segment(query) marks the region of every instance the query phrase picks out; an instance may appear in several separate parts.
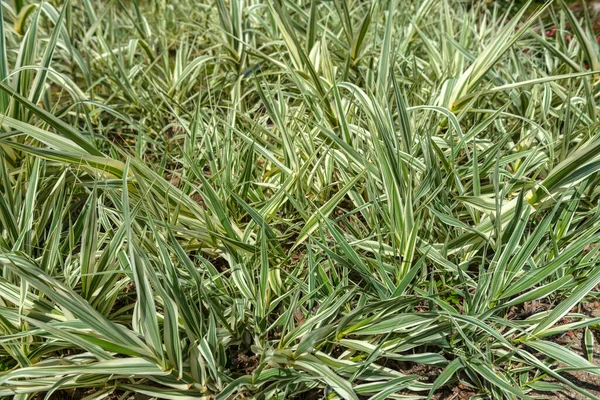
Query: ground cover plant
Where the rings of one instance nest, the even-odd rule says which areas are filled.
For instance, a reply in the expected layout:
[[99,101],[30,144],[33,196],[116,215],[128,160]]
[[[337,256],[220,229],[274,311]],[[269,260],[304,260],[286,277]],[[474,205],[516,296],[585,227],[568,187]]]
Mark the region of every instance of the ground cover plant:
[[[595,337],[600,325],[600,246],[600,105],[600,30],[592,10],[558,1],[520,4],[442,0],[278,0],[26,1],[2,1],[0,45],[0,399],[108,398],[207,399],[404,399],[457,397],[523,399],[553,395],[562,390],[596,400],[599,394],[572,380],[572,373],[599,374]],[[582,338],[580,347],[559,340],[574,333]]]

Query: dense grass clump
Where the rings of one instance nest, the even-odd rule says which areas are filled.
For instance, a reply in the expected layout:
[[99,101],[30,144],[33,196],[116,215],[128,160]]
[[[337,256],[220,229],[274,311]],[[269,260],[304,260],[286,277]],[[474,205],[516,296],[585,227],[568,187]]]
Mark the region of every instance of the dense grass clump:
[[[224,0],[2,1],[0,44],[0,399],[108,398],[207,399],[401,399],[434,398],[458,390],[480,398],[523,399],[565,389],[598,399],[570,377],[569,370],[598,374],[593,344],[600,322],[593,305],[600,295],[600,104],[600,34],[594,14],[558,1],[539,6],[503,7],[500,3],[445,0]],[[565,333],[583,338],[576,346],[563,341]]]

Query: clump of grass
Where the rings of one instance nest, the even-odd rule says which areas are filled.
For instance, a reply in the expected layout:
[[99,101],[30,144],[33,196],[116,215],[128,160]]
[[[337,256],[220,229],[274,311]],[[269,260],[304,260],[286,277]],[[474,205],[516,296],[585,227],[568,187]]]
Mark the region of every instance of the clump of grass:
[[[599,373],[593,358],[594,334],[600,319],[582,312],[582,304],[598,297],[600,126],[600,50],[589,14],[578,17],[562,2],[512,11],[483,2],[470,7],[457,1],[217,1],[82,2],[2,3],[0,55],[0,398],[51,398],[62,390],[75,390],[87,399],[124,398],[133,393],[161,399],[231,398],[431,398],[458,385],[480,397],[522,399],[540,392],[568,389],[597,398],[562,375],[571,369]],[[587,358],[552,339],[572,330],[584,330]]]

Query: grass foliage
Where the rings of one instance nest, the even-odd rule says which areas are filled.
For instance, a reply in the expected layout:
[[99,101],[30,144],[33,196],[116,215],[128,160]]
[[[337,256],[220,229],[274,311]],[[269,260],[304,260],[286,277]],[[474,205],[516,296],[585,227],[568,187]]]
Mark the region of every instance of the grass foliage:
[[[426,399],[458,384],[483,398],[522,399],[566,387],[597,399],[560,374],[570,370],[599,371],[593,360],[551,340],[568,331],[584,329],[587,348],[591,350],[600,319],[582,312],[581,304],[598,298],[600,242],[600,51],[590,14],[577,15],[561,1],[521,9],[449,0],[291,0],[32,1],[2,1],[0,49],[0,396],[17,400],[50,399],[73,388],[87,399],[124,398],[133,393],[160,399],[243,398]],[[544,306],[530,312],[533,302]]]

